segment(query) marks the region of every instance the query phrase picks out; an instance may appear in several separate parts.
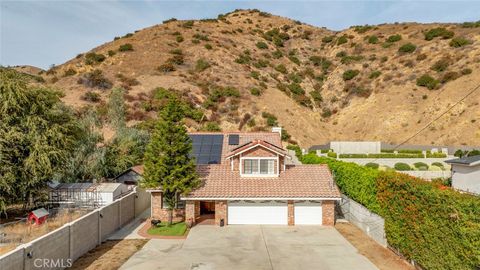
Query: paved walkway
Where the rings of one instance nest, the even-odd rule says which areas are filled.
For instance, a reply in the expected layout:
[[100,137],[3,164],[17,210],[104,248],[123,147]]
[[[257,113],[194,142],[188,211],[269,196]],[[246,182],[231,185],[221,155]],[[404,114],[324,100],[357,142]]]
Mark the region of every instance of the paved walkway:
[[138,252],[131,257],[120,269],[183,269],[207,270],[222,269],[259,269],[278,270],[297,269],[342,270],[346,269],[367,270],[378,269],[367,259],[358,253],[354,247],[333,228],[317,226],[236,226],[218,227],[205,225],[193,227],[186,240],[171,240],[155,239],[151,240]]
[[111,235],[108,239],[109,240],[135,239],[144,239],[146,238],[138,234],[138,232],[144,225],[146,221],[150,216],[150,208],[149,208],[146,210],[137,217],[132,221]]

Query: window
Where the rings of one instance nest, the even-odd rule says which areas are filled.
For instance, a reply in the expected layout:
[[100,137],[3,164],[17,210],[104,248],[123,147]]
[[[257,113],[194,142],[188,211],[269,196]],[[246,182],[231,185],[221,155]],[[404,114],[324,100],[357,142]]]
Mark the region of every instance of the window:
[[271,159],[244,159],[243,162],[243,173],[245,174],[260,175],[271,175],[275,174],[274,166],[275,162],[275,160]]
[[[180,195],[177,195],[176,205],[175,209],[183,209],[185,206],[185,201],[180,200]],[[165,197],[162,196],[162,207],[163,209],[167,209],[169,205],[168,204],[166,200],[165,201]]]

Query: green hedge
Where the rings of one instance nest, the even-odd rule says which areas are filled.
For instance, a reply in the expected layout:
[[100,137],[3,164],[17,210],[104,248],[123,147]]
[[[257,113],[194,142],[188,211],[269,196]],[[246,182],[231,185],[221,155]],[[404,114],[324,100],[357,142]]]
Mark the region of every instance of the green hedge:
[[377,184],[378,193],[377,197],[381,208],[381,214],[385,219],[385,229],[388,243],[399,250],[405,257],[415,260],[423,269],[473,269],[480,266],[480,198],[471,195],[461,194],[450,189],[442,190],[441,186],[399,173],[381,172],[378,177]]
[[365,206],[375,213],[379,213],[380,208],[376,199],[376,178],[379,171],[375,169],[369,168],[353,163],[344,162],[329,158],[316,156],[315,154],[306,154],[301,159],[302,163],[307,164],[328,164],[335,175],[336,182],[343,194],[344,194]]
[[400,153],[396,154],[392,153],[385,152],[378,154],[339,154],[339,158],[424,158],[424,156],[422,153],[418,154],[412,153]]
[[335,176],[335,180],[343,194],[360,203],[369,209],[385,218],[385,225],[386,235],[389,245],[397,249],[409,259],[415,260],[417,264],[425,269],[474,269],[480,266],[480,198],[476,196],[462,194],[451,189],[445,189],[437,183],[428,182],[417,178],[394,172],[383,172],[355,164],[324,157],[319,157],[314,154],[310,154],[299,157],[302,162],[308,164],[328,164]]

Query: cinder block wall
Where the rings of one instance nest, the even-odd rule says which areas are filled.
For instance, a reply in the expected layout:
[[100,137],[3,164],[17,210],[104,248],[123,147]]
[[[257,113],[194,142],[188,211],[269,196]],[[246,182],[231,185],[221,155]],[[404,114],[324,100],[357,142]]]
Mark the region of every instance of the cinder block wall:
[[48,267],[43,269],[63,269],[69,267],[69,263],[77,259],[84,254],[95,247],[103,241],[112,233],[135,217],[135,193],[132,193],[106,206],[96,210],[41,237],[18,247],[12,251],[0,256],[0,270],[17,270],[40,269],[39,266],[45,266],[42,259],[47,259]]

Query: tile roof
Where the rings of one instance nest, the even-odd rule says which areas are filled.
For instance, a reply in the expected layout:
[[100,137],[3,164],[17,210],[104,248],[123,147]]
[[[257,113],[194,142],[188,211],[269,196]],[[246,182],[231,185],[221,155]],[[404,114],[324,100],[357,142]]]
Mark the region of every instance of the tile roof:
[[287,154],[285,150],[282,148],[266,141],[261,140],[257,139],[233,149],[231,152],[227,153],[226,159],[241,153],[249,149],[254,146],[260,145],[275,152],[285,155]]
[[286,198],[340,198],[340,193],[332,178],[329,168],[325,165],[307,165],[287,166],[286,172],[281,172],[278,177],[270,177],[266,178],[256,177],[241,177],[238,171],[231,171],[230,167],[226,165],[198,165],[197,171],[202,181],[201,186],[190,193],[184,198],[209,198],[213,199],[218,198]]
[[133,167],[130,169],[140,175],[143,175],[144,170],[144,166],[142,165],[138,165]]

